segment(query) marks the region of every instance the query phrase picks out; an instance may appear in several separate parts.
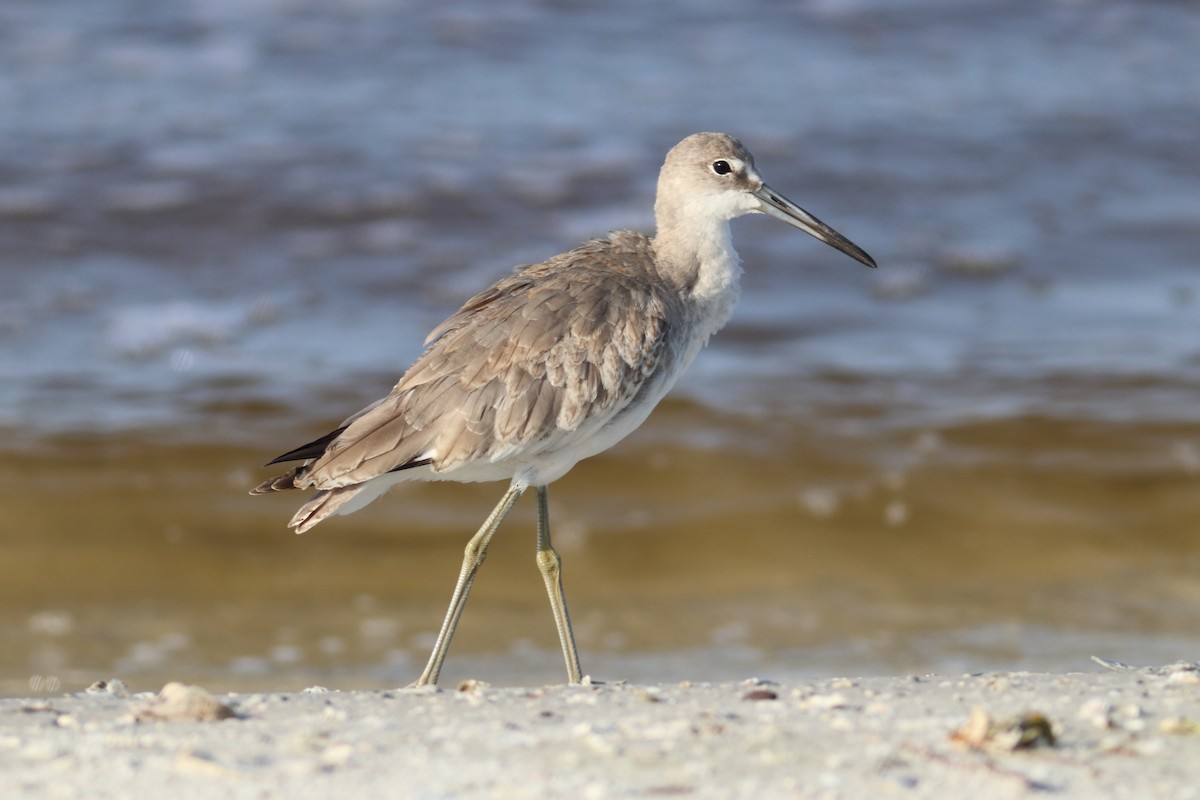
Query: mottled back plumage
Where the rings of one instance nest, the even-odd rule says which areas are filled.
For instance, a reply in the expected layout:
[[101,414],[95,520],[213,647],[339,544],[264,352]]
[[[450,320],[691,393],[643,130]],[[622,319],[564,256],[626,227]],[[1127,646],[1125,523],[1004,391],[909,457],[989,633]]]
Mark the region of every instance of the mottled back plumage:
[[643,266],[650,240],[637,234],[624,233],[590,243],[546,262],[524,268],[477,295],[431,333],[424,352],[384,400],[354,420],[296,484],[301,488],[336,488],[427,458],[435,475],[478,459],[492,463],[563,446],[581,429],[604,421],[631,399],[669,353],[669,318],[680,318],[679,301]]
[[[654,374],[674,358],[669,321],[686,319],[679,298],[668,284],[646,266],[653,263],[651,240],[638,233],[618,232],[541,263],[521,268],[472,298],[428,336],[426,349],[387,396],[350,419],[340,433],[325,443],[322,454],[256,488],[258,493],[294,488],[336,492],[343,503],[351,499],[347,490],[393,471],[428,466],[428,479],[455,479],[454,470],[465,465],[501,466],[509,475],[532,458],[575,444],[628,407]],[[296,516],[305,529],[339,508],[322,496],[315,501],[322,513],[317,518],[308,507]]]

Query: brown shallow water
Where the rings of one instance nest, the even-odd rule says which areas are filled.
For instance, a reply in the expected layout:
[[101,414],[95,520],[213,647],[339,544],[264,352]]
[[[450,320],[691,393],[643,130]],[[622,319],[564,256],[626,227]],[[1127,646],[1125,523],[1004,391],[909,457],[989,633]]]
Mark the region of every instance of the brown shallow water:
[[[675,400],[660,408],[645,428],[616,450],[582,464],[552,488],[552,514],[585,670],[602,679],[669,679],[1083,665],[1091,653],[1137,662],[1192,655],[1200,644],[1200,558],[1193,533],[1200,511],[1194,428],[1026,418],[861,436],[766,418],[751,423]],[[0,565],[0,692],[18,694],[49,685],[76,688],[113,675],[146,689],[170,679],[200,680],[220,688],[293,688],[320,682],[346,687],[395,686],[416,677],[440,621],[465,541],[499,494],[500,485],[404,486],[368,509],[297,538],[282,527],[301,497],[249,498],[244,489],[259,479],[263,452],[227,446],[169,445],[138,439],[77,438],[5,454],[0,474],[6,553]],[[470,676],[517,684],[561,680],[562,667],[533,554],[532,503],[525,499],[502,531],[475,587],[443,676],[447,682]],[[689,429],[710,434],[702,445],[681,446]]]

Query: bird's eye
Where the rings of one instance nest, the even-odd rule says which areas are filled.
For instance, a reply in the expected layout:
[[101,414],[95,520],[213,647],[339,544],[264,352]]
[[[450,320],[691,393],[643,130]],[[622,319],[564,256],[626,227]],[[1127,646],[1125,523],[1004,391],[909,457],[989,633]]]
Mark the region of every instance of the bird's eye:
[[732,168],[728,161],[724,160],[716,160],[711,165],[711,170],[718,175],[725,175],[731,172]]

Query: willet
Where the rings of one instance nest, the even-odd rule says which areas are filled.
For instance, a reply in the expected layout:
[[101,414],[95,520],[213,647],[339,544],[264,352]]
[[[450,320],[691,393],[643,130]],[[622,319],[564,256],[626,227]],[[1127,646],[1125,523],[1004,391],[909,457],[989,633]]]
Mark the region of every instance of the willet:
[[670,150],[658,177],[655,237],[621,230],[535,265],[521,267],[473,298],[428,336],[425,349],[388,395],[347,419],[338,429],[269,462],[302,461],[298,467],[251,490],[253,495],[297,488],[317,491],[288,524],[301,534],[331,515],[355,512],[399,482],[411,480],[511,481],[506,492],[468,544],[452,599],[426,668],[413,685],[435,684],[469,592],[497,528],[525,489],[537,487],[537,563],[548,593],[571,684],[582,678],[562,584],[560,557],[551,545],[547,487],[581,460],[610,448],[640,425],[708,340],[728,319],[737,296],[741,266],[730,239],[730,219],[762,212],[792,225],[869,266],[876,264],[862,249],[766,185],[756,171],[752,155],[737,139],[717,132],[691,135]]

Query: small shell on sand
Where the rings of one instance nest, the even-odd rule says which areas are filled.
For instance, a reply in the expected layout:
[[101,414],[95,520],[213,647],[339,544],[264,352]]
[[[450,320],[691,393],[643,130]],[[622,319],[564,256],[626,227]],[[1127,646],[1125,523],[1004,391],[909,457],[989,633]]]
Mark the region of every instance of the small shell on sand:
[[158,695],[145,706],[135,711],[133,716],[135,722],[153,721],[157,722],[170,721],[215,721],[238,717],[233,709],[217,700],[214,696],[201,687],[172,682],[165,685]]
[[1021,714],[1008,720],[996,722],[986,710],[977,707],[973,709],[969,721],[950,735],[951,742],[973,749],[990,749],[1002,751],[1011,751],[1045,746],[1052,747],[1056,744],[1051,722],[1044,714],[1034,711]]

